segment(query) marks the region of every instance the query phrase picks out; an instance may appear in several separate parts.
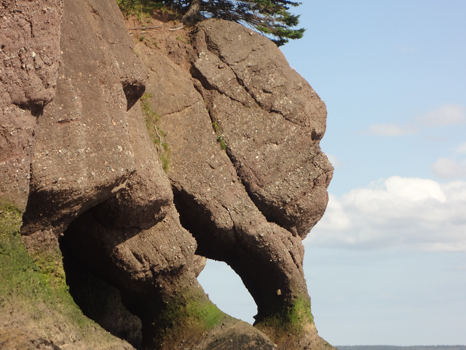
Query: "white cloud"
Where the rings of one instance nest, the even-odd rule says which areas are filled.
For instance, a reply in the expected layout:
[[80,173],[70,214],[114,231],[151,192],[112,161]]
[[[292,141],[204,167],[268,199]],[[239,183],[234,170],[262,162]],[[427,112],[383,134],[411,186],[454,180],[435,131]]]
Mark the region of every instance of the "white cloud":
[[388,123],[384,124],[376,124],[370,125],[368,129],[362,133],[370,135],[391,136],[396,136],[412,134],[417,131],[415,126],[410,124],[406,125],[402,125],[394,123]]
[[466,162],[458,162],[450,159],[444,158],[439,158],[432,166],[432,170],[435,176],[442,178],[451,178],[466,177]]
[[377,186],[373,184],[367,188],[355,189],[344,195],[339,199],[331,195],[327,210],[323,218],[309,234],[304,244],[324,246],[343,247],[363,249],[406,248],[421,250],[450,251],[466,251],[466,181],[458,181],[442,184],[429,179],[405,178],[394,176],[384,181],[382,185]]
[[466,154],[466,142],[462,144],[455,149],[456,152],[460,154]]
[[414,134],[421,128],[432,128],[451,125],[457,125],[466,124],[466,107],[459,105],[455,105],[447,104],[437,109],[413,118],[413,122],[404,124],[394,123],[376,124],[370,125],[367,129],[362,131],[362,133],[367,135],[390,136],[397,136]]
[[423,115],[417,117],[416,120],[421,124],[430,127],[452,125],[458,125],[466,123],[466,107],[459,105],[453,105],[447,104],[438,109],[434,110]]

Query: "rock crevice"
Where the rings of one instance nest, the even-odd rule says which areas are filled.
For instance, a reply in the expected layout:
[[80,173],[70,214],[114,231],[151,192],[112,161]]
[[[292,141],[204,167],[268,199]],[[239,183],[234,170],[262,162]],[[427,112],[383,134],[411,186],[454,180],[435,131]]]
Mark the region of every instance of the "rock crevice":
[[[149,40],[135,44],[125,29],[124,19],[113,0],[61,1],[48,0],[50,7],[35,8],[38,3],[24,0],[0,6],[9,26],[24,37],[24,51],[4,64],[12,79],[1,79],[8,92],[2,95],[2,124],[0,143],[2,151],[0,201],[16,203],[23,216],[21,235],[35,266],[28,272],[56,276],[43,286],[55,298],[60,298],[52,280],[64,286],[66,281],[78,307],[112,334],[131,343],[137,349],[277,349],[322,349],[331,346],[318,336],[310,308],[310,302],[302,265],[304,250],[301,241],[323,215],[328,199],[326,190],[334,171],[318,144],[325,131],[326,107],[308,83],[289,67],[283,55],[271,41],[241,25],[219,20],[206,20],[197,24],[192,32],[181,28],[182,35],[190,36],[192,44],[179,40],[180,34],[167,31],[159,48]],[[227,262],[240,277],[259,307],[254,328],[223,313],[209,300],[196,279],[208,258]],[[30,34],[25,21],[36,10],[52,22],[43,31],[57,36],[46,40],[48,50],[40,51]],[[61,347],[79,350],[88,343],[95,347],[96,340],[82,339],[74,345],[70,340],[78,330],[63,334],[25,327]],[[128,342],[111,340],[102,349],[130,349]],[[17,106],[40,106],[39,117]],[[27,65],[34,60],[37,79],[29,75]],[[9,35],[4,38],[10,52],[16,52]],[[15,15],[16,6],[24,6],[28,15]],[[158,138],[150,139],[151,127],[156,127]],[[164,167],[158,154],[167,154]],[[5,325],[10,326],[16,320],[8,318]],[[106,306],[101,305],[101,300],[112,301]],[[53,24],[63,16],[61,26]],[[231,335],[233,343],[224,342]]]

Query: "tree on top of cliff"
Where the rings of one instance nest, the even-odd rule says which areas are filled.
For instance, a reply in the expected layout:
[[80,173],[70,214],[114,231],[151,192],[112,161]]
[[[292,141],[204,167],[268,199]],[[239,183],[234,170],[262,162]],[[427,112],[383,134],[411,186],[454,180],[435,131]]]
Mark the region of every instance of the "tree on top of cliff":
[[287,43],[289,39],[298,39],[302,37],[305,29],[292,29],[299,24],[299,15],[293,15],[290,11],[290,7],[295,7],[300,5],[300,3],[286,0],[258,0],[244,1],[222,0],[166,0],[162,3],[176,8],[185,13],[183,17],[183,22],[195,22],[204,18],[218,18],[243,24],[254,28],[258,31],[269,37],[279,46]]

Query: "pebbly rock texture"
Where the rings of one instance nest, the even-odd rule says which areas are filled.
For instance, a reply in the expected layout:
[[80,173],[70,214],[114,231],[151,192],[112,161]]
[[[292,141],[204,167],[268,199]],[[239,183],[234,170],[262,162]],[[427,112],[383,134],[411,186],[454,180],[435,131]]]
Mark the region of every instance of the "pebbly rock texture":
[[63,5],[61,0],[50,0],[46,2],[21,0],[17,1],[2,1],[0,8],[0,92],[0,201],[9,201],[24,211],[29,191],[29,172],[30,156],[33,144],[33,134],[37,116],[41,113],[43,107],[54,98],[59,62],[59,41],[60,25]]
[[[31,338],[40,346],[65,349],[285,349],[320,349],[332,347],[317,335],[302,265],[304,250],[301,241],[322,216],[327,202],[327,187],[334,171],[318,144],[325,131],[326,107],[308,83],[290,68],[278,48],[266,38],[237,24],[218,20],[205,20],[191,30],[175,30],[152,15],[161,29],[135,45],[128,34],[121,14],[114,0],[49,1],[5,1],[0,5],[5,47],[1,79],[2,97],[0,224],[0,276],[4,282],[0,288],[0,337],[17,328],[19,342]],[[196,279],[208,258],[224,261],[237,272],[259,307],[254,327],[224,314],[209,300]],[[41,38],[42,50],[34,40]]]
[[[325,130],[326,107],[308,83],[288,65],[283,55],[275,45],[256,33],[230,23],[219,21],[207,21],[199,26],[196,42],[198,57],[194,63],[195,74],[203,82],[212,120],[217,126],[228,148],[228,154],[251,198],[267,219],[304,238],[324,213],[328,199],[326,190],[332,177],[333,168],[318,146]],[[233,45],[236,41],[242,45]]]
[[143,93],[139,87],[145,82],[146,70],[132,51],[132,43],[126,34],[117,8],[109,2],[84,3],[65,1],[64,15],[61,31],[61,61],[55,99],[45,108],[36,128],[34,156],[31,166],[31,192],[24,218],[23,235],[45,228],[51,228],[59,233],[79,214],[112,196],[116,189],[125,182],[136,169],[134,152],[130,140],[129,124],[131,117],[127,107],[133,95],[127,100],[124,89],[129,81],[133,81],[136,91]]
[[[197,253],[212,259],[224,261],[238,273],[257,304],[256,326],[262,330],[283,349],[325,347],[325,342],[318,338],[310,311],[310,301],[302,269],[303,249],[301,240],[322,216],[327,202],[327,187],[332,176],[333,168],[319,148],[319,141],[325,130],[326,108],[309,84],[288,66],[283,56],[273,43],[237,24],[216,20],[208,20],[199,24],[193,36],[193,48],[187,45],[184,49],[191,62],[189,73],[181,64],[175,64],[158,50],[138,43],[137,49],[149,69],[148,91],[153,97],[151,107],[160,114],[159,128],[165,133],[164,141],[171,149],[171,165],[168,174],[173,186],[176,207],[180,214],[182,223],[196,238],[198,245]],[[175,53],[182,45],[178,43],[170,46],[169,51]],[[169,85],[157,83],[170,80]]]

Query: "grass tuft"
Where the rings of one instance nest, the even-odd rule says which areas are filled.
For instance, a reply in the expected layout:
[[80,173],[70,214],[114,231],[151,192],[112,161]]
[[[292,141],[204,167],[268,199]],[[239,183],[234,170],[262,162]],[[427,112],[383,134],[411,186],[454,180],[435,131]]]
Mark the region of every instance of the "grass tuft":
[[164,142],[162,137],[166,137],[166,133],[158,127],[158,123],[160,118],[159,114],[153,110],[150,104],[150,100],[154,97],[150,94],[146,93],[140,98],[142,111],[145,118],[146,127],[152,140],[157,147],[158,154],[160,159],[162,163],[163,170],[166,172],[170,170],[171,152],[170,148],[168,144]]
[[225,141],[224,139],[224,135],[220,133],[221,131],[220,126],[217,121],[212,122],[212,126],[214,130],[217,135],[217,141],[220,145],[221,149],[225,151],[227,150],[227,146]]

